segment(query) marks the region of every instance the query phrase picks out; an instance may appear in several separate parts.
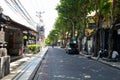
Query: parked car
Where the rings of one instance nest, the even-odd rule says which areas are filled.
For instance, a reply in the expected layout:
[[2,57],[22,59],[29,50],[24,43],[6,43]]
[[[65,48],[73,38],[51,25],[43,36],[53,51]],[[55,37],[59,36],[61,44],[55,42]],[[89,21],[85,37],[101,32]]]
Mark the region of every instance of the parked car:
[[66,50],[66,53],[71,54],[79,54],[79,52],[78,45],[75,43],[68,43],[65,50]]

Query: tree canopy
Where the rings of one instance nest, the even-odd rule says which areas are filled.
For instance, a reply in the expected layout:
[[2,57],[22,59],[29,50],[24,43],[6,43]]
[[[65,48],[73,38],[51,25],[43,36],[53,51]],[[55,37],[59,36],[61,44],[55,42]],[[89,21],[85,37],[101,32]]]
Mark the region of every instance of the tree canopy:
[[[110,0],[60,0],[60,3],[57,5],[56,9],[58,12],[58,17],[55,22],[54,27],[55,25],[54,30],[51,31],[48,37],[52,42],[53,38],[54,40],[61,39],[59,38],[64,39],[67,38],[72,35],[73,31],[72,33],[72,26],[73,28],[71,21],[63,19],[65,18],[63,17],[65,17],[72,20],[73,21],[75,30],[74,33],[77,34],[77,37],[84,36],[85,34],[85,30],[87,26],[87,23],[89,23],[87,19],[88,19],[87,15],[94,11],[96,12],[96,16],[99,18],[95,21],[97,22],[95,23],[99,25],[96,25],[96,29],[98,27],[102,20],[110,21],[111,17],[113,16],[117,16],[120,12],[119,7],[120,9],[120,1],[118,0],[113,0],[113,2],[110,2]],[[57,33],[56,39],[54,39],[55,35]],[[64,36],[64,34],[65,36],[67,32],[67,37]],[[59,37],[58,36],[59,34]]]

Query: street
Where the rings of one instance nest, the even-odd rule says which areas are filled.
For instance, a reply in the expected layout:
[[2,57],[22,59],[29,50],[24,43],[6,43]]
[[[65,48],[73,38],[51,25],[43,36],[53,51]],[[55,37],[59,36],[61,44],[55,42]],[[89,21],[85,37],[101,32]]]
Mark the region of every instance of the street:
[[41,65],[37,71],[33,80],[120,80],[120,70],[109,66],[101,63],[97,61],[89,59],[83,56],[79,55],[70,55],[65,53],[64,49],[58,48],[49,48],[44,60],[43,61]]

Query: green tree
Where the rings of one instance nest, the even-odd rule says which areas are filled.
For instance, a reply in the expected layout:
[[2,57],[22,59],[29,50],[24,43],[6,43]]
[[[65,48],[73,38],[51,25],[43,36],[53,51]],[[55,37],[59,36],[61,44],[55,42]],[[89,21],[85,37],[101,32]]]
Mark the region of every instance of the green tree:
[[[85,25],[83,35],[85,33],[86,21],[86,17],[88,12],[90,11],[91,7],[92,6],[88,6],[87,2],[88,4],[88,0],[73,0],[75,1],[67,0],[60,0],[60,4],[58,5],[56,9],[58,10],[58,14],[62,17],[65,17],[72,20],[74,24],[75,29],[75,31],[73,32],[71,31],[73,33],[75,33],[76,30],[76,32],[79,33],[80,29],[83,29],[79,27],[83,27],[82,24],[84,24]],[[71,25],[71,22],[70,21],[66,22],[70,25],[67,26]]]
[[58,30],[54,28],[55,29],[51,30],[47,38],[48,38],[51,44],[57,42],[59,38],[58,33],[59,35],[59,31]]
[[[59,30],[62,35],[63,32],[63,35],[67,32],[72,34],[76,32],[78,33],[77,38],[81,37],[81,40],[85,35],[85,31],[87,24],[87,20],[88,22],[87,17],[88,13],[92,13],[90,12],[95,11],[96,13],[97,18],[95,22],[96,22],[96,26],[94,34],[95,33],[99,32],[98,31],[98,29],[102,28],[103,24],[104,21],[108,22],[107,24],[109,25],[109,22],[111,18],[111,11],[112,13],[113,19],[118,13],[119,15],[119,10],[120,6],[119,2],[120,2],[119,0],[113,0],[113,7],[112,9],[111,2],[108,0],[71,0],[73,1],[69,0],[60,0],[60,4],[56,7],[56,9],[58,12],[59,17],[58,18],[55,24],[56,27],[60,29],[61,30]],[[95,50],[98,50],[99,47],[97,47],[101,45],[96,43],[100,43],[100,42],[102,38],[98,38],[97,35],[96,35],[94,39],[95,41],[95,48],[96,48]],[[61,18],[65,17],[71,19],[74,23],[75,30],[76,31],[72,32],[71,26],[71,22],[70,21],[66,21]],[[101,35],[101,31],[99,34]],[[98,51],[94,51],[96,52]]]
[[[95,9],[97,18],[96,21],[96,28],[95,32],[96,34],[94,40],[95,40],[94,43],[95,41],[94,51],[95,49],[94,53],[98,53],[97,52],[99,49],[104,47],[103,44],[104,44],[103,41],[103,36],[102,38],[103,34],[102,35],[103,31],[102,33],[103,29],[102,31],[103,22],[107,22],[108,21],[109,23],[110,19],[111,11],[110,12],[111,6],[111,2],[110,4],[109,0],[96,0],[94,1],[95,3]],[[97,34],[98,32],[99,30],[99,35],[100,33],[99,37],[100,36],[99,38]]]
[[45,40],[45,44],[48,44],[46,45],[50,44],[50,39],[47,37]]
[[57,9],[58,13],[62,20],[62,17],[65,17],[72,20],[74,24],[74,32],[71,27],[72,27],[72,25],[70,21],[67,21],[65,26],[64,22],[66,21],[60,23],[65,27],[62,27],[62,29],[69,28],[67,29],[66,29],[69,34],[69,31],[72,39],[72,34],[78,33],[77,34],[76,41],[79,37],[83,37],[81,39],[85,36],[86,22],[87,21],[86,18],[87,14],[92,11],[93,11],[93,5],[91,0],[71,0],[73,1],[69,0],[60,0],[60,4],[58,5],[56,9]]
[[[120,0],[111,0],[114,1],[110,3],[112,3],[111,10],[111,23],[112,23],[110,28],[109,35],[109,56],[108,57],[112,56],[111,55],[112,50],[113,48],[112,49],[113,45],[112,43],[113,43],[112,35],[113,37],[112,33],[113,35],[113,28],[114,28],[116,23],[120,22],[119,20],[120,16]],[[117,20],[118,20],[118,21],[117,22]]]

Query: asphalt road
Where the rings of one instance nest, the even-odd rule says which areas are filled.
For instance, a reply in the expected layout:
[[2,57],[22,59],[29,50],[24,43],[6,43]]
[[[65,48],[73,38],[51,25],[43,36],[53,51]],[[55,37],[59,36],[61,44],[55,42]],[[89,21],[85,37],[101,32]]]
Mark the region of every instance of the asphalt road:
[[35,75],[34,80],[120,80],[120,70],[109,66],[96,61],[92,60],[80,55],[70,55],[65,53],[64,49],[56,48],[49,48],[44,60],[43,61],[41,65]]

